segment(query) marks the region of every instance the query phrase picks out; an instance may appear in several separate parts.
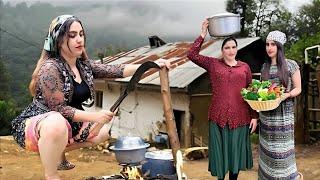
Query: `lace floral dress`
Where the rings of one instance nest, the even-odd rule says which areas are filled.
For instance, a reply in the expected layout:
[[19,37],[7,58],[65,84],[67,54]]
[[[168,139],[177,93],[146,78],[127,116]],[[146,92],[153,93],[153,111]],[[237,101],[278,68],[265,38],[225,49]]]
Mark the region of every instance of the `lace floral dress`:
[[[37,118],[43,118],[42,114],[47,114],[52,111],[57,112],[67,119],[73,131],[69,140],[79,142],[85,141],[88,136],[89,129],[92,127],[92,123],[87,123],[87,128],[78,128],[83,126],[82,122],[74,122],[72,121],[76,108],[71,105],[72,99],[74,92],[74,84],[73,80],[74,74],[65,60],[60,58],[58,59],[47,59],[41,67],[38,76],[38,80],[36,86],[36,94],[31,103],[23,110],[21,114],[12,121],[12,133],[14,138],[20,146],[24,148],[26,147],[25,136],[26,123],[28,119]],[[123,73],[124,65],[110,65],[104,64],[91,60],[81,60],[77,59],[77,66],[83,82],[89,89],[90,93],[89,97],[93,100],[95,99],[95,92],[93,84],[93,78],[119,78],[123,77]]]

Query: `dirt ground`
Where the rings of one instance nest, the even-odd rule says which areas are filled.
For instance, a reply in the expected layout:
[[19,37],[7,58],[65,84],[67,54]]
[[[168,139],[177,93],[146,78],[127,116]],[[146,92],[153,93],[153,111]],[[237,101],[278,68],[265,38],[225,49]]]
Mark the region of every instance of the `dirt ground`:
[[[30,179],[28,180],[43,180],[43,171],[38,154],[24,151],[13,141],[11,136],[7,136],[5,137],[0,137],[0,179],[3,180]],[[73,170],[59,172],[62,178],[66,180],[84,180],[89,177],[96,176],[94,177],[105,176],[119,173],[122,167],[118,165],[113,153],[105,151],[105,152],[92,149],[82,149],[69,152],[66,158],[77,165]],[[305,180],[320,180],[320,143],[313,145],[296,145],[296,151],[297,165],[300,172],[302,172]],[[206,158],[201,160],[197,160],[191,161],[185,160],[184,165],[183,172],[187,175],[188,179],[195,180],[199,180],[216,179],[216,177],[212,177],[207,170],[208,161]],[[238,179],[241,180],[257,180],[257,171],[258,167],[257,160],[257,146],[253,144],[254,168],[248,171],[241,172]]]

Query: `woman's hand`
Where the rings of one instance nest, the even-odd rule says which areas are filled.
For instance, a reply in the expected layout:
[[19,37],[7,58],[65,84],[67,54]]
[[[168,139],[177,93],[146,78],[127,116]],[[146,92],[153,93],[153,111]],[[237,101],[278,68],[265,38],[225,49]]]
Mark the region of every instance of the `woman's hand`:
[[280,98],[282,102],[283,101],[286,100],[286,99],[291,97],[291,94],[289,93],[283,93]]
[[257,124],[257,119],[251,119],[250,125],[249,128],[251,129],[250,133],[252,133],[256,130]]
[[110,122],[115,115],[116,114],[108,110],[102,110],[98,112],[96,112],[96,116],[94,117],[99,123],[104,124]]
[[154,61],[160,68],[165,67],[168,69],[170,69],[171,62],[169,61],[171,60],[168,60],[160,58],[161,59],[159,59],[155,61]]
[[207,35],[209,23],[208,19],[205,19],[202,24],[201,35],[204,39],[206,35]]

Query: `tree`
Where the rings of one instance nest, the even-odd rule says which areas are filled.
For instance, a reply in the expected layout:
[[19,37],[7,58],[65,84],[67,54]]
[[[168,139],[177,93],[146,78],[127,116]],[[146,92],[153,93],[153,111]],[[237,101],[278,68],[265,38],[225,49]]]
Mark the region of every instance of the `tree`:
[[0,120],[1,124],[0,129],[0,136],[4,135],[8,135],[11,134],[11,121],[16,117],[17,113],[15,109],[17,109],[12,101],[4,101],[0,100]]
[[304,5],[299,9],[298,14],[297,14],[295,19],[296,25],[296,36],[298,37],[302,37],[308,34],[310,36],[317,34],[319,31],[320,33],[320,9],[319,11],[320,4],[320,0],[313,0],[311,4],[305,5]]
[[241,18],[242,16],[241,23],[241,29],[240,36],[245,37],[249,35],[250,31],[250,27],[255,18],[255,14],[256,4],[254,0],[228,0],[227,2],[226,9],[228,12],[232,12],[236,14],[240,14]]
[[11,130],[11,121],[16,115],[16,107],[14,102],[11,97],[10,93],[10,89],[9,85],[10,77],[9,73],[7,71],[2,59],[0,59],[0,120],[1,124],[0,129],[0,135],[6,135],[10,134]]
[[241,35],[244,36],[250,35],[257,36],[264,36],[271,28],[271,24],[275,21],[281,16],[281,12],[286,10],[286,8],[280,5],[280,0],[227,0],[227,10],[235,13],[239,13],[242,18],[241,25]]
[[[318,32],[318,33],[312,36],[310,36],[306,35],[292,45],[288,52],[286,53],[286,57],[296,60],[301,61],[305,60],[304,59],[304,52],[305,48],[319,44],[320,44],[320,32]],[[317,56],[317,49],[315,49],[315,50],[310,53],[309,52],[310,57],[314,57]],[[317,64],[313,64],[314,68],[316,65]]]
[[10,97],[10,89],[9,82],[11,78],[10,79],[10,74],[8,73],[4,64],[4,60],[0,59],[0,100],[8,100]]
[[[287,35],[287,43],[284,45],[287,47],[291,46],[293,42],[294,42],[297,40],[296,32],[295,28],[291,28],[293,27],[297,26],[296,25],[294,18],[294,14],[293,14],[286,9],[284,9],[284,10],[280,12],[279,17],[270,25],[269,32],[275,30],[279,30],[283,32]],[[266,35],[262,37],[266,37],[267,34],[264,34]]]
[[[297,60],[304,60],[304,52],[305,48],[316,45],[320,45],[320,13],[319,9],[320,5],[320,0],[313,0],[311,4],[305,5],[302,6],[299,10],[295,18],[293,18],[294,20],[294,25],[291,27],[295,27],[292,32],[294,39],[295,42],[290,48],[286,55],[288,57]],[[310,51],[309,56],[309,60],[313,57],[317,57],[318,53],[316,49],[314,51]],[[320,62],[313,62],[312,66],[314,67]]]

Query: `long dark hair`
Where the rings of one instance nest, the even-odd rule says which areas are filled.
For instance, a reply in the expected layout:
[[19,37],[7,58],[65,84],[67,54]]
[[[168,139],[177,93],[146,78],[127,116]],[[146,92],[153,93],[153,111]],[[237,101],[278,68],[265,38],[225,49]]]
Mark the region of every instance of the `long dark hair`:
[[[80,23],[81,27],[83,28],[83,26],[81,22],[78,18],[72,18],[63,23],[63,24],[61,28],[58,36],[56,40],[56,45],[55,49],[57,49],[57,54],[50,54],[50,57],[55,57],[60,56],[60,51],[62,43],[63,43],[64,37],[66,37],[68,42],[69,37],[68,34],[70,27],[73,22],[77,22]],[[86,37],[84,29],[83,29],[84,41],[84,47],[86,44]],[[87,54],[85,54],[85,58],[83,54],[82,57],[83,60],[87,59]],[[70,49],[69,44],[67,44],[67,45],[70,51]]]
[[[38,79],[38,73],[42,64],[48,59],[51,58],[59,58],[60,56],[60,49],[63,42],[63,38],[66,36],[68,41],[69,38],[67,34],[67,32],[69,32],[70,27],[73,22],[79,22],[83,28],[81,21],[79,19],[75,18],[70,18],[72,19],[67,20],[62,26],[59,34],[56,41],[56,47],[57,51],[56,53],[45,51],[47,50],[42,50],[42,52],[35,68],[33,72],[31,80],[29,84],[29,90],[31,95],[34,96],[36,95],[36,83]],[[80,60],[87,60],[88,58],[88,56],[84,47]],[[84,33],[84,46],[86,43],[86,37]],[[68,46],[69,50],[70,49],[69,47],[69,43]]]
[[[276,41],[274,41],[277,47],[277,56],[276,61],[278,70],[277,74],[283,86],[286,87],[288,86],[289,76],[288,68],[284,53],[284,48],[282,44]],[[269,79],[269,75],[271,63],[271,59],[268,55],[267,57],[267,60],[264,67],[261,72],[261,79],[263,80],[267,80]]]

